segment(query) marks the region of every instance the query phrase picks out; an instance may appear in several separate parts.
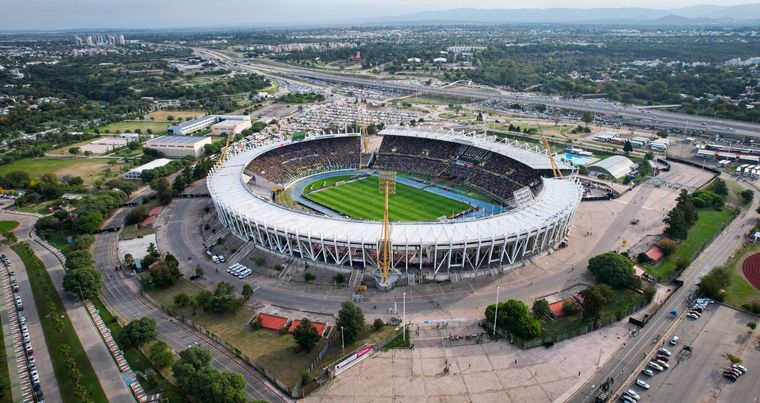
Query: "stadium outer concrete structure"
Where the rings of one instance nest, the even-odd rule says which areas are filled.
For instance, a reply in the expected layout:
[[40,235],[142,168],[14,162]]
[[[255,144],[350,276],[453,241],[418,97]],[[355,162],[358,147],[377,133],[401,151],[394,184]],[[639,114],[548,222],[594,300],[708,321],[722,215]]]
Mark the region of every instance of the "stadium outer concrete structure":
[[[393,255],[392,270],[399,275],[416,274],[425,278],[446,279],[453,273],[487,272],[486,268],[518,265],[525,259],[542,254],[555,247],[565,238],[583,194],[583,187],[573,176],[564,179],[543,178],[541,189],[534,195],[525,187],[530,195],[521,197],[517,207],[499,214],[480,218],[430,222],[401,222],[392,224],[391,237]],[[374,270],[378,267],[377,255],[381,242],[382,222],[329,217],[291,209],[274,203],[269,198],[257,193],[246,184],[251,178],[243,172],[249,162],[268,151],[291,144],[287,141],[233,150],[223,167],[215,167],[209,175],[207,182],[210,194],[220,219],[236,236],[276,253],[328,265]],[[551,167],[547,156],[538,147],[482,135],[467,136],[450,132],[436,132],[386,128],[381,135],[413,136],[468,145],[489,150],[519,161],[532,169],[547,170]],[[354,133],[311,136],[302,141],[318,141],[325,138],[358,136]],[[569,172],[573,167],[558,163],[560,168]],[[342,170],[347,167],[334,167]]]

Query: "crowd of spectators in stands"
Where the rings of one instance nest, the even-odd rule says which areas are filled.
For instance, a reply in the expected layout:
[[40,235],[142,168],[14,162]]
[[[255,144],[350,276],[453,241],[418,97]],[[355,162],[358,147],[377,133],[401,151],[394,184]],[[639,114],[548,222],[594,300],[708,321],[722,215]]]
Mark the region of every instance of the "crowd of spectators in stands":
[[514,191],[526,186],[533,188],[540,184],[541,171],[531,169],[525,165],[508,157],[475,147],[449,142],[420,138],[396,136],[385,136],[381,144],[380,151],[374,166],[383,169],[403,171],[438,177],[444,177],[450,180],[478,188],[502,200],[511,200]]
[[309,172],[334,168],[345,168],[349,167],[358,168],[360,159],[360,137],[341,137],[320,139],[295,143],[266,152],[250,162],[246,169],[252,173],[263,177],[274,183],[284,184]]

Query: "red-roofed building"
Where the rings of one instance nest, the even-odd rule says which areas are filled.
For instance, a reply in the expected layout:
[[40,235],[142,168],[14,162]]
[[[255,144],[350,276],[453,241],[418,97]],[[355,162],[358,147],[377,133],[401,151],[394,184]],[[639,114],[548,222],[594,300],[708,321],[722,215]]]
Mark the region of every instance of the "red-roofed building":
[[646,256],[650,263],[655,264],[659,263],[665,256],[664,252],[663,252],[659,246],[655,245],[654,245],[648,249],[645,253]]
[[288,320],[287,318],[263,313],[259,313],[257,319],[260,321],[262,328],[278,331],[283,328],[286,324]]
[[[312,321],[311,323],[317,331],[317,332],[321,338],[322,337],[326,328],[326,324],[325,323],[317,322]],[[293,320],[289,328],[288,333],[293,333],[298,326],[300,326],[301,322],[300,320]]]
[[150,216],[144,220],[139,224],[138,225],[139,228],[143,228],[153,224],[155,221],[156,217],[154,216]]
[[557,301],[557,302],[550,304],[549,307],[553,314],[558,318],[566,316],[565,314],[562,310],[562,308],[564,301]]
[[152,209],[151,209],[148,214],[150,216],[157,216],[160,210],[160,207],[156,207]]

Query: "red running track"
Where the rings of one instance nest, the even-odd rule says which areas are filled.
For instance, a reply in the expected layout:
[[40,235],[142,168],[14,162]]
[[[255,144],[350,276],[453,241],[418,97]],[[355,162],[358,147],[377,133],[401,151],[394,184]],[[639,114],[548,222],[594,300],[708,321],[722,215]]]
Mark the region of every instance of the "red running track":
[[745,277],[756,289],[760,290],[760,253],[757,253],[750,256],[745,259],[742,265],[742,271]]

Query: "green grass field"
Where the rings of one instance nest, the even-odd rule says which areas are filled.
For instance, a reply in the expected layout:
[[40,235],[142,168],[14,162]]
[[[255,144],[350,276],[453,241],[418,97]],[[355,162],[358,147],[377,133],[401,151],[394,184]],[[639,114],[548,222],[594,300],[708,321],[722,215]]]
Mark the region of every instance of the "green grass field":
[[730,275],[729,285],[726,289],[726,303],[735,306],[740,307],[744,304],[760,299],[760,292],[752,285],[747,281],[742,272],[742,264],[745,258],[750,256],[760,251],[760,246],[753,244],[749,244],[740,251],[730,262],[727,267]]
[[0,221],[0,234],[8,232],[14,230],[19,224],[18,222],[14,221]]
[[725,208],[720,211],[707,208],[698,210],[699,217],[693,227],[688,230],[688,239],[681,242],[673,253],[660,264],[655,266],[647,264],[641,266],[652,276],[666,281],[677,277],[677,261],[684,260],[691,262],[696,252],[706,245],[707,242],[735,217],[735,211]]
[[322,179],[313,182],[308,185],[303,191],[306,192],[328,186],[331,186],[338,182],[342,181],[347,180],[353,177],[355,175],[342,175],[338,176],[335,176]]
[[88,185],[97,179],[104,176],[103,169],[111,167],[112,172],[111,176],[116,177],[119,173],[119,165],[112,166],[108,165],[109,159],[54,157],[38,157],[36,158],[27,158],[14,161],[11,164],[0,165],[0,175],[4,175],[14,171],[23,171],[28,173],[33,178],[39,178],[40,175],[47,173],[54,173],[60,178],[65,175],[80,176]]
[[[309,199],[345,215],[355,218],[374,220],[382,220],[384,211],[384,196],[378,192],[379,180],[377,176],[371,176],[364,179],[339,186],[306,195],[304,196]],[[396,194],[390,196],[389,217],[391,221],[409,221],[434,220],[442,216],[449,216],[469,209],[470,205],[409,186],[396,183]]]

